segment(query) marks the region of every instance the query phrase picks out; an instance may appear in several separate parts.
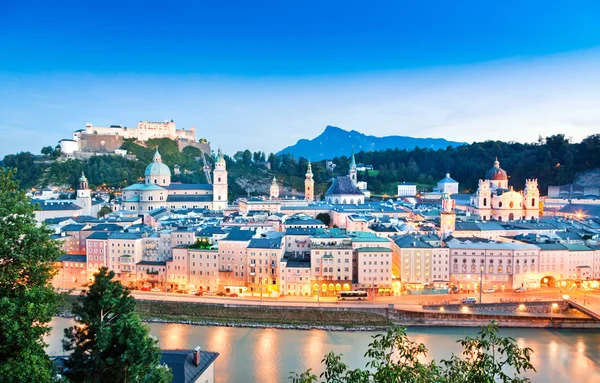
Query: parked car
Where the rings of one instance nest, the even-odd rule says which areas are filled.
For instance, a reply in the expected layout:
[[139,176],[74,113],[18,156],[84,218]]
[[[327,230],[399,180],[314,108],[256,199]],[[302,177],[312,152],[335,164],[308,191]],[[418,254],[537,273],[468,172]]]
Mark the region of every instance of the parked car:
[[231,297],[238,297],[238,294],[236,293],[232,293],[228,296]]
[[188,293],[192,295],[195,295],[197,292],[197,290],[189,290]]
[[483,290],[483,293],[494,293],[496,292],[495,288],[487,288]]
[[518,288],[514,291],[517,293],[525,293],[527,291],[525,287],[519,287],[521,288]]
[[477,302],[476,298],[472,297],[468,297],[461,300],[462,305],[463,304],[476,304]]
[[150,291],[151,287],[150,289],[150,286],[143,286],[138,290],[143,291]]
[[216,292],[216,296],[218,296],[222,297],[226,296],[226,293],[222,292],[218,292],[217,294]]
[[204,294],[204,296],[215,296],[215,292],[213,291],[206,291]]
[[185,294],[188,292],[185,290],[183,290],[179,289],[181,290],[176,290],[176,293],[181,294]]
[[202,296],[204,294],[203,291],[197,291],[193,294],[196,296]]
[[153,288],[149,291],[156,292],[160,292],[161,290],[160,288],[156,287],[154,288]]

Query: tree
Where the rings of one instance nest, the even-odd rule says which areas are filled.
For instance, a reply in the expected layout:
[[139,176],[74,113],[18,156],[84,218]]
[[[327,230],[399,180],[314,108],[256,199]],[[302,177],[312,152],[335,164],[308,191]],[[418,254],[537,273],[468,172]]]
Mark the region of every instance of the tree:
[[327,226],[329,226],[331,222],[331,218],[329,214],[327,213],[319,213],[316,217],[316,219],[321,221]]
[[2,382],[46,382],[52,380],[52,365],[44,349],[46,345],[42,338],[51,331],[48,325],[56,311],[59,296],[52,287],[51,282],[54,272],[52,265],[58,258],[61,253],[57,242],[52,240],[50,231],[44,226],[39,226],[36,222],[32,205],[14,179],[15,170],[6,170],[0,167],[0,327],[0,374]]
[[112,208],[108,205],[105,205],[101,207],[97,214],[97,217],[100,218],[104,217],[106,215],[111,213],[112,212]]
[[115,383],[126,382],[163,383],[170,382],[172,375],[168,368],[160,364],[161,351],[155,338],[150,337],[148,329],[134,312],[135,302],[128,289],[118,282],[113,280],[115,273],[103,267],[98,272],[88,291],[83,291],[74,306],[73,311],[77,318],[77,325],[66,329],[63,344],[66,350],[73,351],[65,366],[69,368],[66,377],[73,382]]
[[[405,327],[394,327],[385,334],[379,334],[374,336],[365,357],[369,359],[364,370],[359,368],[353,370],[341,361],[341,356],[330,351],[321,362],[325,364],[325,371],[320,375],[324,382],[387,383],[399,383],[403,382],[426,383],[432,382],[445,383],[459,383],[466,382],[489,383],[500,382],[525,383],[531,380],[520,376],[526,371],[536,371],[530,361],[532,350],[528,348],[520,348],[513,338],[505,338],[497,336],[498,326],[493,322],[481,329],[477,337],[459,341],[465,350],[461,357],[454,355],[448,360],[423,362],[428,352],[424,345],[408,340]],[[318,377],[309,370],[301,373],[293,373],[290,377],[294,383],[309,383],[318,382]],[[506,372],[505,367],[511,367],[514,372],[510,374]]]
[[52,155],[54,153],[54,149],[50,146],[46,146],[41,149],[41,154],[46,155]]

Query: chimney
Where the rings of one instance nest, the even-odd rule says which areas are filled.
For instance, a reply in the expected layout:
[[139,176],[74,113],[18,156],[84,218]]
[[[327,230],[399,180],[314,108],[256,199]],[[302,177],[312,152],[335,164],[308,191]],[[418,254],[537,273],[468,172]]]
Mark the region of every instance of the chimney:
[[199,366],[200,364],[200,352],[201,348],[202,347],[198,346],[194,349],[193,354],[193,362],[195,366]]

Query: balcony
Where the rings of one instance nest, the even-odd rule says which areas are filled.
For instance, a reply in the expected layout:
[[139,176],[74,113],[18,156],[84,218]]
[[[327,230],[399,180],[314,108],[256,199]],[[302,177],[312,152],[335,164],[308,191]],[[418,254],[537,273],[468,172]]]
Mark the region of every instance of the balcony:
[[256,274],[256,272],[254,271],[250,271],[249,274],[251,276],[255,276]]
[[222,267],[217,270],[220,272],[232,272],[232,269],[229,267]]
[[146,274],[151,275],[158,275],[159,273],[159,271],[155,270],[146,270]]

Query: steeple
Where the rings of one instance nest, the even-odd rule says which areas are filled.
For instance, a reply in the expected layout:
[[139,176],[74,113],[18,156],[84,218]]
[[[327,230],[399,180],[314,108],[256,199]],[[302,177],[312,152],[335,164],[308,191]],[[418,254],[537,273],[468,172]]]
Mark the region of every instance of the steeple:
[[162,162],[162,158],[158,150],[158,148],[157,146],[153,159],[154,162]]
[[313,178],[312,167],[311,163],[309,161],[307,171],[305,175],[306,177],[306,179],[311,179]]
[[305,176],[305,200],[311,203],[314,199],[314,183],[311,163],[309,160],[307,170]]
[[220,147],[219,148],[218,150],[217,163],[225,163],[225,161],[224,156]]
[[350,163],[349,176],[353,184],[356,185],[357,183],[357,171],[355,157],[354,153],[354,149],[353,149]]

